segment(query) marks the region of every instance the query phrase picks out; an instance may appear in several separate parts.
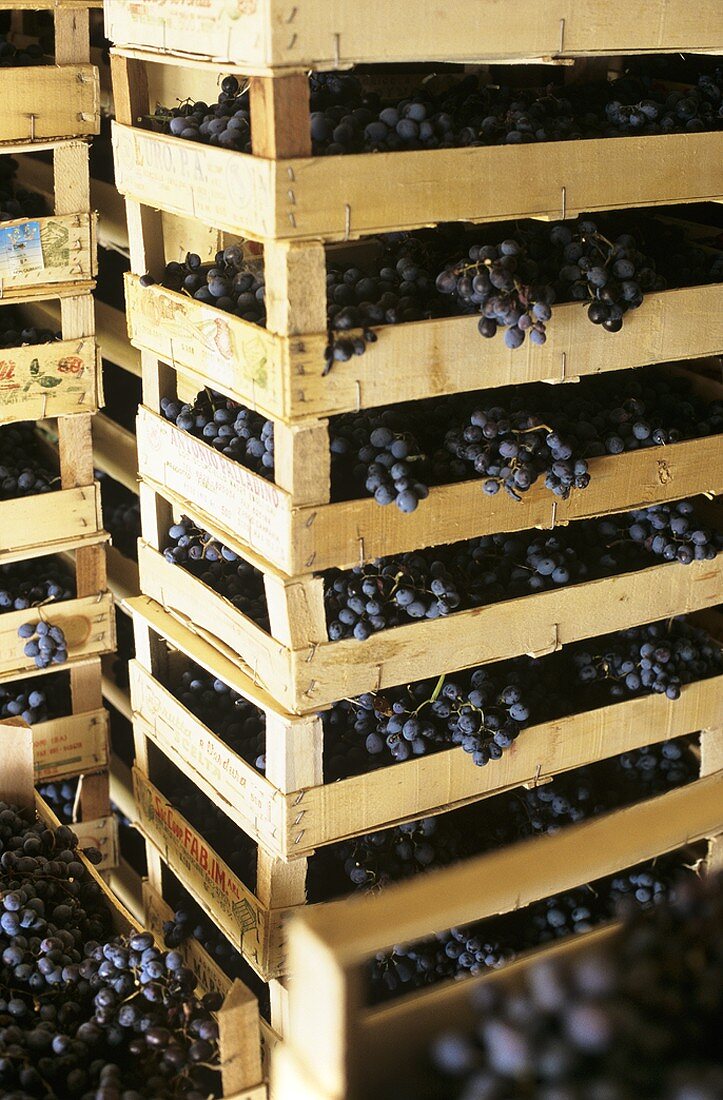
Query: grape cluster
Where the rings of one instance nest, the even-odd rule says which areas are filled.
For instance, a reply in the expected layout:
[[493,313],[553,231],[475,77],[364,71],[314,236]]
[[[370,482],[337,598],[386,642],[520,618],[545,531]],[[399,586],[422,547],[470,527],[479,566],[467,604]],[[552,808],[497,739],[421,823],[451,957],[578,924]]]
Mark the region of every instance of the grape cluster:
[[58,819],[65,824],[71,824],[75,821],[76,802],[79,780],[75,778],[67,780],[38,785],[38,791]]
[[3,154],[0,158],[0,221],[19,220],[26,217],[44,217],[48,212],[46,202],[41,195],[29,191],[19,185],[16,178],[19,165],[17,159]]
[[544,475],[546,488],[562,499],[567,499],[573,488],[585,489],[590,481],[588,463],[581,453],[582,449],[555,429],[541,422],[539,416],[522,411],[510,414],[500,405],[473,410],[464,426],[447,432],[444,448],[461,463],[471,463],[476,474],[483,478],[483,492],[494,496],[501,488],[518,503],[539,477]]
[[72,571],[62,560],[51,557],[41,558],[0,565],[0,613],[27,609],[72,599],[75,595],[75,578]]
[[723,979],[719,934],[723,911],[723,889],[720,876],[706,882],[689,875],[659,883],[656,871],[644,868],[636,873],[647,884],[634,889],[650,896],[659,885],[657,906],[637,903],[618,936],[570,957],[533,962],[508,983],[479,983],[473,991],[473,1022],[464,1030],[449,1030],[440,1018],[440,1029],[431,1044],[428,1075],[410,1091],[390,1091],[386,1094],[428,1100],[441,1096],[469,1100],[511,1100],[524,1094],[539,1097],[635,1097],[641,1100],[716,1100],[723,1088],[718,1046],[718,1008]]
[[478,767],[499,759],[511,746],[529,720],[530,710],[518,671],[508,662],[498,666],[484,666],[435,680],[427,680],[377,693],[366,693],[354,700],[342,700],[324,714],[326,780],[340,778],[351,769],[367,770],[377,757],[380,764],[386,761],[387,753],[395,763],[455,745],[460,745]]
[[53,491],[60,487],[60,480],[56,473],[47,468],[45,456],[41,453],[33,425],[22,423],[0,427],[0,500],[13,499]]
[[437,276],[436,285],[440,293],[450,295],[462,312],[474,309],[482,314],[478,327],[481,335],[490,339],[503,327],[507,347],[514,350],[522,346],[528,333],[531,343],[539,345],[546,343],[546,325],[552,317],[552,306],[557,301],[578,301],[588,303],[588,319],[612,332],[621,331],[624,312],[642,305],[644,291],[665,289],[665,280],[656,274],[654,261],[637,249],[635,237],[621,233],[614,242],[607,239],[595,221],[580,219],[571,224],[556,224],[548,228],[518,229],[514,235],[498,244],[472,245],[465,260],[450,264]]
[[192,405],[167,398],[161,400],[161,409],[164,417],[182,430],[187,432],[261,476],[273,481],[274,471],[274,442],[273,423],[255,412],[214,391],[206,389],[200,392]]
[[619,538],[622,533],[654,555],[666,561],[676,561],[682,564],[689,564],[695,560],[713,560],[723,548],[723,533],[699,522],[696,517],[694,505],[689,501],[683,501],[673,504],[657,505],[631,512],[626,531],[621,531],[615,517],[599,522],[600,532],[604,537]]
[[217,103],[210,105],[202,101],[193,102],[188,101],[170,109],[159,106],[152,118],[154,125],[161,131],[183,139],[200,142],[239,152],[251,152],[249,99],[247,87],[242,90],[236,77],[229,74],[222,81]]
[[[450,84],[450,80],[430,81],[399,100],[384,100],[355,75],[334,72],[310,75],[310,129],[314,156],[513,144],[719,129],[723,115],[721,107],[722,70],[700,75],[696,85],[666,93],[651,81],[628,75],[616,81],[535,88],[515,88],[483,83],[471,73]],[[252,152],[248,95],[233,75],[224,78],[217,104],[187,102],[172,109],[159,106],[152,120],[157,129],[183,139],[216,145],[235,151]]]
[[162,552],[168,562],[182,567],[233,604],[239,611],[265,630],[270,630],[268,609],[262,573],[232,550],[214,538],[187,517],[183,516],[169,528],[168,536],[170,543]]
[[44,669],[65,663],[68,659],[68,650],[66,638],[62,628],[44,620],[21,624],[17,632],[19,638],[25,641],[23,652],[27,658],[33,658],[37,669]]
[[[10,310],[3,310],[0,314],[0,348],[6,349],[52,343],[60,339],[60,333],[36,326],[24,325],[21,319]],[[2,220],[2,213],[0,213],[0,220]]]
[[579,682],[586,684],[601,684],[613,700],[644,691],[663,694],[670,700],[679,699],[682,685],[719,673],[723,668],[723,650],[703,632],[678,618],[665,623],[654,623],[632,628],[592,643],[577,647],[571,657]]
[[[204,304],[213,306],[249,322],[266,326],[265,289],[263,272],[252,267],[240,247],[235,245],[217,252],[213,264],[204,264],[198,254],[188,253],[183,262],[171,262],[166,265],[163,278],[163,286],[174,291],[186,293]],[[143,286],[153,285],[153,277],[146,275],[140,279]]]
[[263,773],[265,769],[265,714],[224,682],[214,677],[199,666],[192,663],[177,679],[171,682],[170,689],[183,705],[235,752]]
[[[586,932],[618,915],[621,908],[631,914],[670,897],[687,875],[696,852],[685,848],[680,852],[545,899],[500,917],[488,918],[468,926],[450,929],[418,943],[396,945],[391,952],[379,952],[370,964],[368,974],[373,1000],[380,1001],[445,980],[477,976],[503,967],[520,955],[550,942]],[[415,1093],[422,1100],[437,1100],[450,1092]]]
[[[37,821],[30,822],[15,807],[0,803],[0,863],[3,875],[0,920],[0,1088],[4,1096],[27,1100],[33,1097],[121,1100],[202,1100],[217,1088],[217,1025],[211,1013],[221,1005],[216,994],[199,1000],[194,994],[197,980],[178,953],[158,950],[149,932],[113,935],[111,914],[100,886],[91,878],[77,851],[77,838],[65,825],[54,830]],[[91,849],[86,854],[96,862],[100,853]]]
[[96,472],[96,476],[100,483],[104,525],[111,537],[113,546],[125,557],[137,562],[138,555],[137,542],[141,535],[140,501],[138,495],[132,492],[119,482],[104,474]]
[[40,45],[35,43],[29,43],[19,47],[7,38],[6,34],[0,34],[0,68],[22,67],[39,65],[43,63],[43,51]]
[[28,725],[34,726],[70,713],[69,681],[64,673],[56,676],[30,677],[0,685],[0,719],[21,716]]
[[374,413],[347,414],[336,419],[330,433],[332,479],[344,483],[348,478],[358,494],[362,487],[380,505],[394,504],[405,514],[411,513],[429,493],[428,486],[419,480],[426,456],[422,453],[414,433],[404,429],[404,417],[392,410]]

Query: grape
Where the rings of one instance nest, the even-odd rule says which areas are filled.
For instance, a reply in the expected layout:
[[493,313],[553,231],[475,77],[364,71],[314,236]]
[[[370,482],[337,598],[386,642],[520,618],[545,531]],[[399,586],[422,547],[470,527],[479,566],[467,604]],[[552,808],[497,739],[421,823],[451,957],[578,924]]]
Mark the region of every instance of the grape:
[[125,557],[137,562],[137,542],[141,535],[140,502],[138,495],[110,477],[103,474],[95,473],[100,483],[104,526],[111,536],[113,545]]
[[[61,338],[61,334],[53,331],[36,326],[26,325],[20,317],[11,309],[4,309],[0,314],[0,348],[12,348],[53,343]],[[6,220],[4,213],[0,211],[0,220]],[[0,184],[0,203],[2,203],[2,190]]]
[[24,641],[23,652],[26,657],[34,659],[35,666],[39,669],[44,669],[67,662],[68,658],[68,649],[65,635],[61,627],[53,624],[47,619],[23,624],[17,629],[18,637]]
[[60,488],[60,478],[46,467],[46,457],[41,451],[33,425],[21,423],[0,427],[0,500],[12,499],[54,491]]
[[20,46],[9,40],[6,34],[0,34],[0,68],[23,67],[41,65],[43,61],[43,50],[40,44],[31,42]]
[[165,398],[161,402],[161,411],[165,418],[235,461],[245,466],[266,479],[274,480],[274,447],[273,424],[258,414],[214,391],[202,390],[191,405]]

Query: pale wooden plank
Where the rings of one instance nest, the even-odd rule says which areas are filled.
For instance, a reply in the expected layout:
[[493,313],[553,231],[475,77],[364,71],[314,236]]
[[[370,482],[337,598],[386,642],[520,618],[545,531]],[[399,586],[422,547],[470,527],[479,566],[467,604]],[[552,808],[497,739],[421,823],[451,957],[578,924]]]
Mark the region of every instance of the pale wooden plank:
[[[26,658],[23,652],[24,641],[17,636],[17,630],[24,623],[44,619],[62,628],[68,641],[69,659],[64,668],[70,667],[74,662],[111,651],[115,648],[115,625],[111,596],[107,594],[103,596],[92,596],[61,602],[49,608],[7,612],[0,617],[0,672],[6,679],[15,674],[20,675],[37,671],[33,658]],[[58,666],[51,666],[53,671],[57,671]]]
[[108,713],[102,708],[94,711],[83,712],[41,723],[33,728],[34,765],[37,782],[52,782],[88,771],[94,771],[108,764]]
[[244,72],[262,73],[287,67],[345,68],[357,63],[430,61],[482,62],[547,59],[554,55],[609,54],[720,49],[723,33],[717,0],[705,0],[693,11],[684,0],[640,0],[632,20],[626,0],[612,0],[603,11],[595,0],[521,0],[516,9],[515,33],[511,36],[494,0],[484,0],[471,8],[463,2],[432,0],[399,0],[391,10],[382,0],[371,0],[357,11],[341,0],[333,0],[322,7],[291,5],[288,0],[242,5],[232,11],[223,0],[208,0],[202,5],[189,0],[149,0],[131,5],[125,0],[105,0],[106,32],[115,43],[223,63],[238,63]]
[[0,142],[32,142],[72,136],[90,136],[99,132],[99,80],[97,68],[88,64],[75,64],[56,67],[48,66],[8,69],[0,71],[0,99],[4,105],[0,124]]

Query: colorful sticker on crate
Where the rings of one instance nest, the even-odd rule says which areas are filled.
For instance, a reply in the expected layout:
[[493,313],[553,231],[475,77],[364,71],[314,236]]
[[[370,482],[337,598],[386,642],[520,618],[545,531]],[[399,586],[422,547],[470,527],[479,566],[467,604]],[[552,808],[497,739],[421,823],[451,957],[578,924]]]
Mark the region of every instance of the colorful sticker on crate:
[[41,270],[45,267],[41,237],[40,221],[27,221],[20,224],[0,228],[0,276],[6,278]]

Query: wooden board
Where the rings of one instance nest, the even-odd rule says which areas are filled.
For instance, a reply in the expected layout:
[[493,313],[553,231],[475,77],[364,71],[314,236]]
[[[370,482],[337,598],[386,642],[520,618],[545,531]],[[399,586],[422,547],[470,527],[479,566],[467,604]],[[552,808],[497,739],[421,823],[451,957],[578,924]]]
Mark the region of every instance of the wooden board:
[[634,20],[624,0],[611,0],[602,11],[596,0],[522,0],[516,5],[513,34],[496,0],[484,0],[472,6],[460,0],[398,0],[392,9],[380,0],[370,0],[358,11],[343,0],[296,5],[284,0],[105,0],[106,34],[115,44],[142,47],[167,55],[189,56],[218,64],[237,64],[244,73],[262,73],[285,68],[345,68],[357,63],[431,61],[469,62],[530,60],[564,56],[698,50],[723,52],[723,29],[717,0],[703,0],[694,10],[683,0],[644,0],[636,6]]
[[105,541],[106,536],[103,531],[99,487],[93,485],[0,501],[0,564]]
[[393,507],[381,507],[371,499],[292,508],[290,494],[250,471],[142,406],[137,421],[139,472],[182,509],[186,503],[193,506],[201,525],[225,532],[224,541],[245,547],[291,577],[333,567],[345,568],[383,556],[495,532],[522,530],[617,512],[708,491],[716,494],[723,486],[723,455],[718,438],[712,437],[590,460],[591,484],[585,491],[573,491],[568,501],[559,501],[538,481],[520,504],[502,493],[492,498],[484,494],[480,480],[433,488],[415,512],[406,516]]
[[80,289],[92,289],[97,271],[96,254],[96,214],[79,213],[1,223],[3,228],[22,234],[26,226],[37,224],[42,254],[42,268],[32,268],[9,273],[1,277],[2,298],[11,301],[25,300],[31,297],[46,297],[57,289],[66,294],[77,294]]
[[4,103],[0,123],[0,142],[21,142],[32,143],[73,136],[90,136],[99,132],[99,80],[97,68],[87,64],[71,64],[59,66],[34,66],[0,70],[0,102]]
[[[323,604],[307,632],[292,649],[257,626],[232,604],[181,567],[170,563],[141,539],[139,544],[140,590],[196,629],[238,663],[242,671],[250,672],[285,708],[296,713],[310,712],[344,698],[485,663],[528,654],[537,655],[586,638],[709,607],[723,602],[723,553],[710,562],[651,564],[651,568],[555,589],[452,614],[433,621],[425,620],[378,632],[365,641],[350,639],[330,643],[326,633],[318,637],[313,623],[324,622]],[[321,583],[314,590],[322,600]],[[305,633],[303,619],[298,634]]]
[[[270,418],[293,422],[433,396],[538,381],[558,382],[648,364],[714,355],[723,352],[723,285],[679,289],[646,296],[644,307],[627,315],[622,331],[614,336],[589,322],[585,310],[576,302],[556,306],[545,346],[510,351],[501,339],[486,342],[477,333],[477,316],[376,327],[377,342],[346,363],[336,363],[325,377],[324,349],[329,341],[326,333],[284,337],[162,287],[142,288],[136,276],[128,274],[125,281],[130,339],[137,348],[151,352],[194,380],[196,391],[208,385]],[[309,292],[326,296],[326,287],[309,286]]]
[[135,435],[118,424],[107,415],[102,413],[93,418],[92,426],[94,457],[98,468],[135,494],[138,490],[138,467]]
[[95,413],[99,407],[100,387],[100,364],[98,350],[93,336],[74,340],[61,340],[53,343],[0,349],[0,424],[83,413]]
[[38,782],[53,782],[83,773],[97,771],[106,767],[108,763],[108,711],[101,709],[50,720],[33,727],[33,742],[35,775]]
[[139,825],[143,833],[189,892],[259,975],[266,980],[279,975],[283,967],[280,933],[282,910],[266,911],[255,896],[141,772],[134,767],[133,778]]
[[[39,608],[7,612],[0,616],[0,676],[5,681],[26,673],[41,674],[67,668],[90,657],[113,651],[115,647],[115,625],[112,596],[108,593],[56,603]],[[26,642],[17,635],[18,627],[27,622],[35,622],[43,620],[63,628],[68,645],[68,662],[62,666],[52,665],[48,670],[37,670],[33,659],[24,656],[23,649]]]
[[114,123],[113,140],[117,188],[126,196],[153,208],[199,219],[209,226],[256,239],[306,239],[341,240],[452,221],[488,222],[528,217],[563,218],[590,211],[723,199],[723,133],[680,134],[491,147],[272,160],[203,145]]

